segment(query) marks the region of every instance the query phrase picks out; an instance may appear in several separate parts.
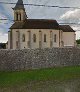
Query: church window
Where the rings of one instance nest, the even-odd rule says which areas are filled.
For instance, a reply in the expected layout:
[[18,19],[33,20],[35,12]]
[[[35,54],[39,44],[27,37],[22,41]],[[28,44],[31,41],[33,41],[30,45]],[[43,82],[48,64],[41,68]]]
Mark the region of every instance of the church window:
[[50,33],[50,46],[52,49],[53,44],[53,40],[52,37],[53,39],[53,34],[51,30]]
[[25,34],[23,34],[22,37],[22,41],[25,42]]
[[28,42],[27,43],[29,49],[31,46],[31,31],[29,29],[28,34]]
[[21,20],[21,14],[19,14],[20,18],[20,22]]
[[54,42],[56,42],[56,33],[54,36]]
[[28,41],[30,41],[31,37],[31,33],[32,32],[28,31]]
[[18,20],[18,12],[16,15],[16,20]]
[[36,42],[36,34],[33,34],[33,42]]
[[40,29],[39,34],[39,48],[43,47],[42,46],[42,33]]
[[44,42],[46,42],[46,34],[44,34]]
[[39,31],[39,41],[43,40],[42,39],[42,33],[43,32]]

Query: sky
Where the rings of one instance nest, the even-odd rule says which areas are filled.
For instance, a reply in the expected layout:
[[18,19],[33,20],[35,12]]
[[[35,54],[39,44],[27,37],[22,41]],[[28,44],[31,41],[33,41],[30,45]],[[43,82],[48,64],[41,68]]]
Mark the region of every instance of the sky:
[[[60,23],[76,23],[80,24],[80,9],[74,8],[76,9],[67,8],[69,9],[63,8],[65,9],[61,8],[51,8],[47,7],[29,6],[25,6],[26,12],[27,15],[29,19],[54,19],[58,21]],[[13,23],[13,21],[10,21],[14,19],[13,13],[13,9],[12,8],[16,5],[4,4],[0,3],[0,19],[2,19],[6,18],[10,20],[4,20],[6,21],[0,20],[0,42],[7,42],[8,38],[8,32],[10,27]],[[49,5],[53,5],[66,7],[70,6],[68,7],[80,7],[80,0],[23,0],[24,3],[29,4],[40,4]],[[76,32],[76,39],[79,39],[80,37],[80,25],[70,25]],[[18,1],[16,0],[0,0],[0,2],[4,2],[15,3]]]

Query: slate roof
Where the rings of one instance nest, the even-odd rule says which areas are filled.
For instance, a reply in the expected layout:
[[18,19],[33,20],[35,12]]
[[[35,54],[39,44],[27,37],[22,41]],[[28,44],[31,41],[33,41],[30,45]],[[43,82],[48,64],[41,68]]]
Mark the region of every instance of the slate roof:
[[12,29],[59,29],[59,25],[56,20],[52,20],[44,19],[27,19],[23,22],[16,22],[9,28]]
[[60,29],[64,32],[76,32],[68,25],[60,25]]
[[15,4],[17,5],[13,8],[14,10],[21,9],[26,9],[24,7],[23,0],[18,0],[19,1]]

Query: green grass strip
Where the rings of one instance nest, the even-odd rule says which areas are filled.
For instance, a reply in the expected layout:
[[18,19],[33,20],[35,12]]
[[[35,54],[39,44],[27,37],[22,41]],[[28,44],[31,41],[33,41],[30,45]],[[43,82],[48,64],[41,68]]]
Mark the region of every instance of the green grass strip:
[[78,66],[74,66],[76,67],[63,67],[59,68],[61,67],[57,68],[45,69],[41,69],[29,70],[25,71],[13,72],[0,72],[0,86],[4,86],[2,87],[9,86],[13,86],[14,85],[27,83],[31,81],[42,81],[53,80],[57,80],[62,81],[67,80],[80,78],[80,67]]

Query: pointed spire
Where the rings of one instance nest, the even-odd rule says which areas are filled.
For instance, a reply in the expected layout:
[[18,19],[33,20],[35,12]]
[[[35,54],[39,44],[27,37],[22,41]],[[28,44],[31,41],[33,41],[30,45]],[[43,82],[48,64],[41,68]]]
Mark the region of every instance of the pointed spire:
[[14,10],[21,9],[25,10],[23,2],[23,0],[18,0],[18,1],[15,7],[13,8]]

